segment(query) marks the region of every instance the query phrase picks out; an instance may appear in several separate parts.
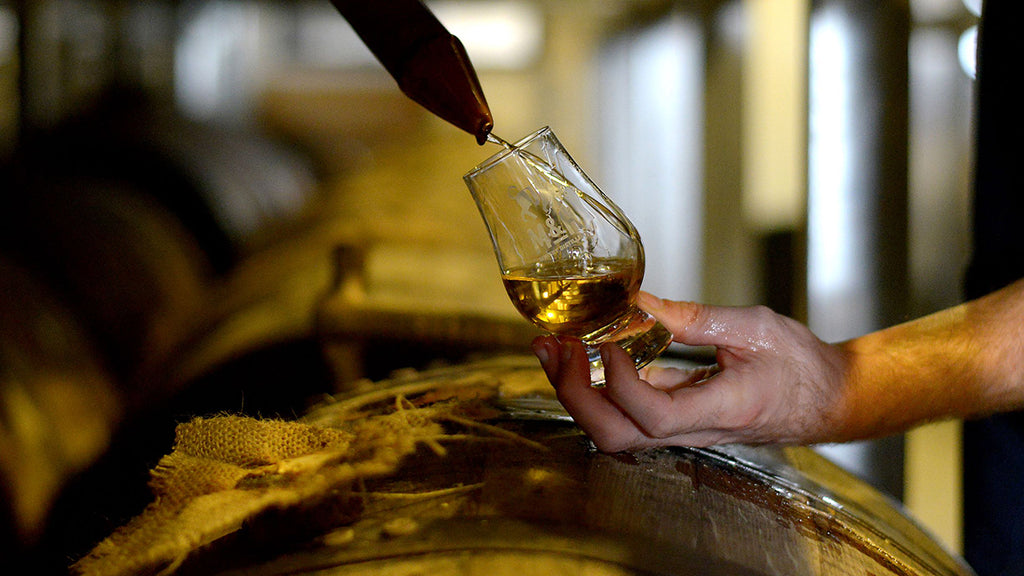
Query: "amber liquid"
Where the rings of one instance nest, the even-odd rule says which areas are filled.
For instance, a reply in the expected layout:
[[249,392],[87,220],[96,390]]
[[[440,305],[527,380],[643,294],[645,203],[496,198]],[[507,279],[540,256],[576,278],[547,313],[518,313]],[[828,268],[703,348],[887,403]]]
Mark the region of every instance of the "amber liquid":
[[595,259],[588,271],[567,274],[564,266],[538,265],[523,269],[512,269],[502,276],[505,288],[518,311],[530,321],[549,332],[585,338],[614,323],[628,312],[639,288],[641,275],[634,262],[622,260]]
[[[587,344],[592,386],[603,386],[605,377],[599,346],[604,342],[615,342],[632,357],[637,368],[644,367],[665,350],[672,340],[672,335],[656,319],[636,307],[635,300],[643,275],[643,259],[635,260],[592,257],[588,251],[578,262],[558,264],[539,264],[507,270],[503,275],[504,286],[518,312],[532,323],[551,333],[577,337]],[[556,169],[542,159],[513,145],[492,133],[487,136],[488,141],[501,146],[548,177],[561,190],[574,191],[594,213],[603,215],[609,222],[623,222],[621,231],[635,238],[635,231],[623,216],[578,189]]]

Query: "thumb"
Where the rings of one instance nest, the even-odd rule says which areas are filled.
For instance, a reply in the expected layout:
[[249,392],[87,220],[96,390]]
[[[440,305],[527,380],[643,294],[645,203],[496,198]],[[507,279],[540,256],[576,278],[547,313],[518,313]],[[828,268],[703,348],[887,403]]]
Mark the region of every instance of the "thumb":
[[638,301],[639,306],[657,319],[672,333],[675,341],[688,345],[724,347],[743,346],[749,342],[745,327],[750,323],[750,311],[742,308],[704,305],[694,302],[663,299],[641,291]]

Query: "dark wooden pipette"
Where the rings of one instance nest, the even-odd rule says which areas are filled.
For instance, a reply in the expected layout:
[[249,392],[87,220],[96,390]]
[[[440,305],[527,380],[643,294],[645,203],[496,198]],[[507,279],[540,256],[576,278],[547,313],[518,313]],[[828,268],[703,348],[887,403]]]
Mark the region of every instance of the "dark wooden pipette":
[[493,125],[493,120],[474,68],[461,42],[447,30],[420,0],[330,0],[397,83],[402,92],[434,114],[474,136],[479,144],[485,143]]

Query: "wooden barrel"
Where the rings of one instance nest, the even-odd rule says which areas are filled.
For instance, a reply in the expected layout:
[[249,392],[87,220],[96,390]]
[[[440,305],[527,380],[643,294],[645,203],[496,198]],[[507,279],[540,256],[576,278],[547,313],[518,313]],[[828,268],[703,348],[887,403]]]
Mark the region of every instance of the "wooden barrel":
[[14,562],[18,554],[36,545],[46,530],[48,518],[59,494],[71,478],[93,464],[106,449],[123,412],[122,400],[87,332],[55,292],[28,271],[0,256],[0,423],[0,536],[0,555]]
[[153,390],[131,390],[134,375],[144,364],[159,362],[192,331],[205,296],[207,273],[205,260],[194,240],[170,214],[142,191],[125,181],[83,178],[42,183],[4,204],[9,210],[1,220],[5,223],[3,250],[19,261],[58,293],[80,320],[104,358],[105,365],[130,395],[147,396]]
[[179,573],[263,576],[448,574],[494,576],[531,574],[784,576],[817,575],[970,576],[971,570],[928,535],[893,501],[805,447],[734,447],[710,449],[658,449],[629,454],[598,453],[554,399],[533,357],[498,359],[428,371],[368,386],[313,410],[300,421],[329,428],[350,418],[390,412],[441,407],[453,416],[435,443],[425,442],[392,473],[368,479],[343,503],[310,505],[252,520],[241,532],[188,558]]

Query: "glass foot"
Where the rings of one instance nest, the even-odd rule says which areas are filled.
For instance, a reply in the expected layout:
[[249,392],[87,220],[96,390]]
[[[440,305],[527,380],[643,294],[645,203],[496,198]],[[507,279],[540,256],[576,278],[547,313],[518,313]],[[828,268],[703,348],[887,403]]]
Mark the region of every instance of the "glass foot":
[[[672,343],[672,334],[660,323],[655,322],[651,328],[644,332],[627,336],[619,339],[605,340],[614,342],[618,345],[632,357],[637,370],[647,365],[659,356]],[[591,371],[591,385],[595,387],[603,387],[605,382],[604,366],[599,351],[600,344],[586,345]]]

